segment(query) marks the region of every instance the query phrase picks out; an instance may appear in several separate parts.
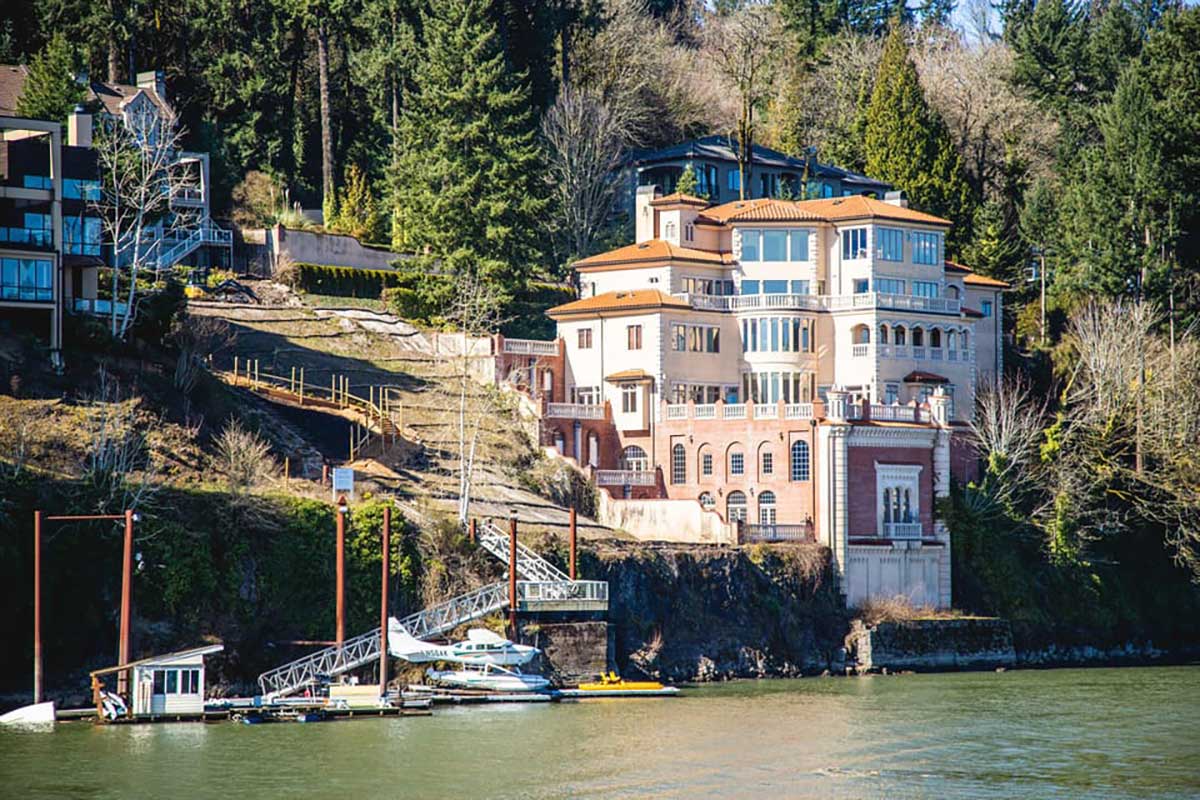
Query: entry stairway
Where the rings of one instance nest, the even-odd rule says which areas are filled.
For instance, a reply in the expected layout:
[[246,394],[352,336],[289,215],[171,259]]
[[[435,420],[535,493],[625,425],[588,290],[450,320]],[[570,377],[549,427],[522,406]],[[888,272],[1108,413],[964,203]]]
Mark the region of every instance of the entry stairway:
[[[568,576],[519,542],[517,551],[517,602],[520,610],[607,611],[608,600],[607,581],[571,581]],[[381,640],[380,629],[376,629],[347,640],[340,646],[328,647],[259,675],[260,691],[265,700],[273,700],[378,660]],[[445,633],[467,622],[507,608],[509,604],[507,581],[500,581],[463,594],[398,620],[390,618],[389,630],[402,629],[415,638],[421,639]],[[492,523],[486,521],[479,532],[478,541],[486,551],[508,563],[509,536]]]

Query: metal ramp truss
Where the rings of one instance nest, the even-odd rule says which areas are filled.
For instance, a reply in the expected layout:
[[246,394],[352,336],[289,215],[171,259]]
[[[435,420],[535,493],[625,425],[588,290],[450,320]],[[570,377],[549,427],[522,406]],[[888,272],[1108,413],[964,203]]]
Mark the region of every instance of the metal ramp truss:
[[[541,557],[534,551],[518,541],[517,546],[517,573],[523,580],[543,582],[570,582],[569,576]],[[490,521],[484,523],[479,530],[478,539],[481,546],[498,559],[507,565],[509,558],[509,534]]]

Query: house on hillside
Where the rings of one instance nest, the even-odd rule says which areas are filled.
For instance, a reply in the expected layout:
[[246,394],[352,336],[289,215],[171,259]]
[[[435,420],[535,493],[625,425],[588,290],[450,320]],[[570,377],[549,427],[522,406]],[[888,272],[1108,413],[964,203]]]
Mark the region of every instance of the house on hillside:
[[[112,243],[105,240],[102,223],[93,206],[101,191],[92,128],[100,115],[127,122],[137,115],[171,114],[161,72],[141,72],[135,85],[89,82],[86,101],[71,114],[64,132],[60,123],[18,118],[15,109],[28,76],[24,67],[0,64],[0,259],[0,326],[34,331],[46,338],[57,360],[64,313],[110,314],[113,299],[102,299],[99,275],[101,268],[128,266],[125,260],[116,265]],[[211,220],[209,154],[179,151],[170,167],[181,188],[170,196],[169,213],[148,230],[144,242],[152,269],[166,269],[182,263],[203,267],[228,264],[233,235]]]
[[1005,284],[945,260],[943,248],[950,221],[911,208],[898,192],[883,200],[857,195],[797,201],[766,198],[717,204],[644,186],[637,191],[635,243],[575,263],[582,297],[547,311],[557,324],[558,343],[502,342],[504,353],[546,353],[530,364],[529,384],[538,388],[544,444],[591,475],[600,489],[603,520],[644,538],[728,542],[815,540],[830,547],[849,602],[905,593],[917,604],[950,605],[950,536],[933,511],[937,498],[947,494],[952,473],[967,478],[974,467],[964,436],[979,381],[1003,370],[1000,325]]
[[[739,173],[735,145],[726,135],[711,135],[655,150],[636,150],[630,153],[622,165],[624,185],[622,208],[631,216],[634,210],[636,194],[639,187],[655,185],[668,195],[674,192],[682,173],[690,167],[694,170],[698,181],[697,193],[715,205],[741,199]],[[888,184],[809,158],[794,157],[758,144],[752,146],[752,155],[745,195],[746,199],[771,198],[827,198],[858,194],[871,194],[881,197],[892,187]]]

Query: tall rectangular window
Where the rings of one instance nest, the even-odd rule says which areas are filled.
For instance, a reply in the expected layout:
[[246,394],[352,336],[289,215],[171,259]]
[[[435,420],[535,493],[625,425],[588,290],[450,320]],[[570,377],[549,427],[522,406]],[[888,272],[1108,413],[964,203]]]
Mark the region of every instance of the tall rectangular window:
[[635,384],[627,384],[622,386],[622,413],[636,413],[638,409],[638,386]]
[[701,458],[701,474],[706,477],[710,477],[713,473],[713,454],[705,452]]
[[809,261],[809,232],[806,230],[790,230],[789,235],[790,243],[789,260],[795,262]]
[[638,350],[642,349],[642,325],[629,325],[627,328],[627,350]]
[[762,461],[761,470],[763,475],[769,475],[773,474],[773,453],[769,451],[763,451],[761,457]]
[[882,227],[876,229],[877,243],[877,257],[882,260],[893,261],[902,261],[904,252],[903,243],[903,231],[899,229]]
[[761,235],[759,230],[745,230],[741,231],[742,249],[741,261],[745,262],[756,262],[761,260],[761,254],[760,243]]
[[745,295],[757,295],[760,291],[760,282],[757,280],[742,280],[740,286],[740,294]]
[[913,296],[935,298],[939,296],[939,284],[936,282],[922,281],[912,281],[912,292]]
[[727,174],[727,185],[729,190],[735,192],[740,191],[740,172],[736,169],[730,169]]
[[578,330],[578,349],[590,349],[592,346],[592,328],[582,328]]
[[905,293],[905,280],[890,278],[876,278],[875,283],[876,291],[887,294],[897,294],[901,295]]
[[671,471],[672,484],[681,484],[686,483],[686,456],[684,444],[677,443],[672,448]]
[[993,302],[989,300],[984,300],[981,304],[981,311],[984,317],[991,317],[993,313]]
[[730,474],[732,475],[739,476],[744,475],[744,454],[739,452],[733,452],[730,457]]
[[770,321],[771,343],[770,352],[779,352],[779,318],[771,318]]
[[787,231],[783,230],[767,230],[763,232],[763,261],[787,261]]
[[917,264],[930,265],[936,265],[940,262],[941,234],[930,232],[914,231],[912,235],[913,251],[913,262]]
[[863,258],[867,257],[867,231],[866,227],[846,229],[842,231],[842,258],[847,260]]

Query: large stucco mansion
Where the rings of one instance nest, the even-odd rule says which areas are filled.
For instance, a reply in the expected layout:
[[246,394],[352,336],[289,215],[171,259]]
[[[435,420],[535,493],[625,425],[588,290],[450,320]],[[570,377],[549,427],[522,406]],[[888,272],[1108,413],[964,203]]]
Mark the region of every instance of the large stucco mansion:
[[943,247],[950,221],[910,208],[898,192],[880,200],[860,195],[800,201],[766,198],[720,204],[642,186],[636,197],[636,243],[576,262],[581,298],[547,311],[557,324],[558,342],[503,341],[502,349],[527,376],[539,400],[543,445],[589,472],[601,490],[601,516],[640,537],[681,541],[745,542],[813,539],[829,546],[851,605],[872,596],[906,594],[917,604],[950,605],[949,534],[935,516],[935,500],[947,493],[952,472],[964,478],[973,465],[962,436],[981,379],[1001,372],[1002,283],[945,260]]

